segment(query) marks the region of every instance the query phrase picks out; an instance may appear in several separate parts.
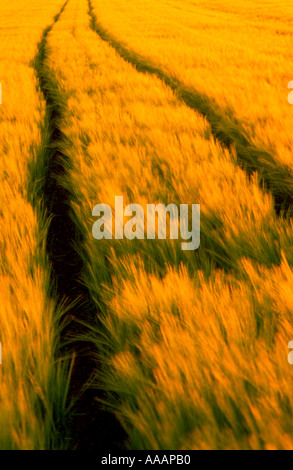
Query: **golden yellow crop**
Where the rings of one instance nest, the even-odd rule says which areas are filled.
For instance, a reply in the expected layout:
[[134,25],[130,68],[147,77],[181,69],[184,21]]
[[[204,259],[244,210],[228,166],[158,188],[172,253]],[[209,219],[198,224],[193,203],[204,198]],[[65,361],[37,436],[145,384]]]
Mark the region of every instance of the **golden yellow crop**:
[[[71,0],[49,36],[50,66],[67,101],[60,127],[69,142],[63,149],[71,159],[63,184],[73,192],[73,218],[85,235],[84,280],[100,310],[100,315],[105,329],[102,333],[103,381],[105,389],[109,391],[109,400],[130,437],[130,448],[156,449],[231,448],[236,449],[293,448],[291,433],[292,420],[287,410],[293,407],[289,383],[292,372],[287,362],[287,343],[293,333],[290,321],[292,302],[292,223],[276,216],[271,195],[261,190],[257,174],[251,179],[237,166],[234,153],[224,149],[212,138],[210,125],[198,114],[187,107],[158,78],[138,72],[90,29],[86,0]],[[144,241],[94,240],[91,231],[93,220],[91,213],[95,204],[105,202],[114,208],[114,195],[123,195],[127,203],[172,202],[201,203],[201,245],[197,253],[181,252],[178,241]],[[102,332],[96,332],[99,345]],[[97,379],[102,379],[97,364]],[[108,2],[105,11],[114,3]],[[114,391],[119,401],[111,396]]]
[[249,0],[241,3],[236,0],[213,0],[193,3],[188,0],[162,0],[158,1],[142,0],[111,0],[105,4],[97,0],[91,0],[99,29],[108,31],[117,43],[134,52],[133,62],[144,63],[144,59],[158,67],[161,73],[179,80],[180,86],[195,91],[195,106],[211,115],[219,135],[223,132],[239,144],[243,143],[240,135],[244,136],[248,144],[256,147],[260,154],[253,152],[253,148],[240,148],[238,160],[253,169],[257,169],[277,195],[292,202],[293,186],[292,141],[292,110],[288,104],[288,84],[292,79],[291,21],[293,6],[288,1],[266,0]]
[[[218,0],[193,3],[187,0],[76,0],[48,2],[11,0],[2,13],[0,36],[0,78],[4,102],[0,107],[1,190],[0,337],[3,363],[0,367],[0,449],[40,449],[65,448],[69,443],[63,429],[74,426],[68,417],[68,394],[79,394],[82,383],[69,387],[70,370],[56,357],[59,351],[62,307],[54,296],[53,284],[66,285],[65,272],[57,272],[52,284],[46,241],[55,246],[62,241],[76,248],[76,260],[60,255],[59,264],[84,265],[73,286],[67,286],[85,319],[87,304],[78,299],[77,284],[84,283],[97,310],[98,323],[76,333],[76,341],[94,342],[94,351],[99,351],[93,383],[105,390],[107,403],[125,429],[130,449],[293,449],[292,426],[292,367],[287,363],[288,342],[293,339],[293,224],[289,214],[293,195],[291,111],[287,98],[292,58],[290,25],[293,7],[283,0],[252,1]],[[197,251],[182,251],[180,240],[95,240],[92,233],[94,205],[105,202],[115,211],[115,196],[124,196],[124,204],[137,203],[145,209],[149,203],[201,204],[201,244]],[[69,207],[56,215],[45,198],[53,197],[70,194]],[[53,217],[61,224],[59,233],[47,232]],[[54,182],[50,193],[43,184],[49,179]],[[72,231],[65,226],[70,216],[75,223]]]
[[43,449],[61,445],[57,432],[53,409],[61,414],[65,412],[66,390],[66,375],[55,359],[57,343],[57,325],[60,315],[57,310],[54,317],[54,303],[49,296],[50,271],[45,251],[45,242],[48,224],[34,192],[43,173],[44,162],[40,161],[42,146],[42,130],[45,126],[45,108],[32,64],[43,29],[50,23],[61,4],[61,0],[55,0],[47,6],[35,0],[28,2],[12,0],[1,6],[0,51],[0,80],[2,87],[2,104],[0,108],[0,162],[1,184],[0,196],[1,218],[0,251],[1,255],[0,270],[0,302],[1,306],[0,321],[0,338],[2,346],[2,364],[0,368],[0,449]]

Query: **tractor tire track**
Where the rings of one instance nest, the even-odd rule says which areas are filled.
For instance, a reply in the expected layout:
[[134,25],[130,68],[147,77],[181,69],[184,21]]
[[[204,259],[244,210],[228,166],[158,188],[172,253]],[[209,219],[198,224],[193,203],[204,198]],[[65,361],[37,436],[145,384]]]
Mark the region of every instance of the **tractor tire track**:
[[[286,215],[290,217],[293,212],[293,179],[292,170],[285,165],[277,164],[272,153],[264,149],[258,147],[252,143],[240,123],[236,124],[222,115],[221,110],[217,104],[207,96],[198,92],[194,89],[185,85],[172,75],[167,73],[147,58],[136,52],[117,39],[99,23],[93,9],[92,1],[88,0],[90,23],[92,30],[96,32],[100,38],[113,47],[120,57],[135,67],[138,72],[154,75],[158,78],[166,85],[171,88],[178,98],[182,100],[188,107],[204,116],[210,124],[213,135],[223,147],[229,150],[234,146],[237,156],[238,164],[250,175],[257,170],[261,182],[266,190],[270,191],[274,199],[275,210],[278,215]],[[228,114],[233,114],[231,110]]]
[[51,295],[57,298],[60,305],[67,310],[65,323],[60,340],[62,354],[74,355],[75,359],[72,374],[69,394],[75,401],[74,411],[67,426],[66,438],[69,434],[68,448],[82,450],[122,449],[125,434],[114,415],[99,406],[96,398],[106,399],[103,392],[99,392],[90,387],[85,387],[93,376],[97,366],[97,353],[92,342],[79,340],[74,341],[75,336],[79,338],[88,332],[86,328],[80,324],[97,325],[97,309],[91,300],[88,290],[80,280],[84,265],[81,257],[73,246],[83,247],[83,237],[75,225],[71,216],[71,203],[73,196],[68,189],[64,188],[60,182],[60,177],[64,178],[67,173],[66,168],[70,167],[70,159],[64,150],[68,145],[66,138],[60,129],[60,122],[63,117],[63,111],[66,107],[66,100],[58,88],[58,82],[50,67],[48,59],[50,52],[48,44],[48,36],[59,19],[70,0],[66,0],[61,9],[54,19],[53,23],[44,30],[33,65],[34,66],[40,89],[46,104],[46,125],[42,132],[43,149],[38,156],[40,163],[46,169],[41,186],[37,181],[39,199],[42,200],[44,210],[50,220],[50,224],[46,244],[46,248],[51,266]]

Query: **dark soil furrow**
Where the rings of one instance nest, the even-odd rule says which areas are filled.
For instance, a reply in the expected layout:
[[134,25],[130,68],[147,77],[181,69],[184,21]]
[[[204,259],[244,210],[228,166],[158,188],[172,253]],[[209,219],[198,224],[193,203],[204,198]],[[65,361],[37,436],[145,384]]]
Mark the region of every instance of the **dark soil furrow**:
[[60,128],[60,124],[66,104],[65,96],[58,88],[58,82],[47,60],[50,53],[48,45],[48,36],[55,24],[59,19],[69,0],[66,0],[59,13],[55,16],[53,24],[45,29],[38,47],[38,52],[35,58],[34,66],[39,83],[39,87],[44,97],[46,105],[46,128],[43,132],[43,150],[39,156],[40,162],[46,170],[41,186],[38,190],[38,195],[43,201],[45,212],[51,221],[48,232],[46,247],[52,270],[51,282],[52,288],[51,296],[57,296],[58,300],[67,311],[65,320],[66,326],[62,329],[61,345],[67,344],[61,348],[62,354],[73,354],[75,358],[71,380],[70,397],[76,399],[73,413],[69,423],[69,448],[82,450],[121,449],[125,436],[124,432],[113,414],[102,408],[98,403],[96,398],[106,399],[103,393],[88,386],[81,395],[81,390],[89,381],[97,366],[97,353],[92,342],[78,340],[74,341],[74,337],[79,337],[87,333],[87,329],[80,322],[86,323],[92,326],[97,324],[97,308],[92,302],[88,291],[81,281],[81,274],[83,270],[83,263],[82,258],[73,246],[83,247],[83,238],[72,220],[70,205],[73,195],[61,184],[60,179],[66,177],[66,168],[70,167],[70,159],[63,149],[67,146],[65,137]]

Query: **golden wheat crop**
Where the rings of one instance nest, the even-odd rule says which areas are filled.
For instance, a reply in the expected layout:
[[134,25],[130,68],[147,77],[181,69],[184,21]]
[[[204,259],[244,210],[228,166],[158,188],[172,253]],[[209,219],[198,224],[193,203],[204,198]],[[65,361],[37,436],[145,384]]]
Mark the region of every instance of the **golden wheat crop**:
[[36,189],[43,174],[44,162],[40,161],[42,152],[42,128],[45,133],[45,108],[32,64],[43,29],[53,20],[53,16],[61,4],[61,0],[55,0],[45,5],[36,0],[29,2],[12,0],[1,6],[0,49],[0,80],[2,87],[2,103],[0,107],[0,152],[1,186],[0,195],[1,217],[0,251],[1,255],[0,270],[1,291],[0,336],[2,347],[2,363],[0,367],[0,449],[42,449],[63,446],[58,437],[54,413],[65,414],[66,388],[66,374],[55,358],[58,336],[57,324],[61,313],[54,315],[54,301],[49,297],[50,283],[50,270],[45,251],[45,242],[48,224],[36,194]]
[[[292,198],[293,184],[291,109],[288,105],[288,84],[292,79],[292,39],[291,22],[293,7],[288,1],[265,0],[240,2],[236,0],[224,0],[197,2],[170,0],[151,1],[147,0],[111,0],[105,4],[97,0],[91,0],[97,20],[98,29],[103,33],[105,28],[118,43],[137,54],[133,60],[138,62],[146,60],[159,67],[160,73],[170,75],[178,79],[181,86],[196,90],[203,101],[200,105],[204,112],[211,104],[212,109],[217,111],[217,119],[221,118],[221,127],[232,139],[238,141],[239,132],[262,152],[258,159],[252,151],[243,151],[240,159],[250,166],[262,172],[272,188],[284,198]],[[262,154],[265,149],[269,154]]]
[[[126,432],[129,449],[293,449],[292,424],[293,402],[291,386],[293,371],[287,360],[288,342],[293,339],[293,230],[292,213],[293,181],[291,114],[287,87],[292,78],[291,21],[293,6],[282,0],[213,1],[167,0],[54,0],[49,2],[12,0],[1,9],[0,39],[2,100],[0,107],[1,232],[0,237],[0,337],[2,360],[0,367],[0,449],[51,449],[85,445],[103,447],[104,421],[95,420],[104,404],[112,411]],[[181,240],[94,239],[92,230],[96,217],[92,216],[95,204],[107,203],[115,214],[115,195],[124,197],[124,205],[135,203],[146,209],[147,204],[201,204],[201,244],[196,251],[181,250]],[[69,382],[72,362],[61,356],[61,345],[69,352],[82,351],[74,371],[77,383]],[[89,401],[80,391],[84,385],[92,390]],[[93,390],[93,384],[105,391],[103,397]],[[65,335],[61,328],[74,318]],[[99,428],[94,437],[89,434],[95,425]],[[96,323],[92,318],[92,304],[96,310]]]
[[[88,0],[71,0],[47,39],[51,53],[48,61],[66,105],[59,127],[66,137],[63,148],[70,161],[62,184],[72,191],[72,217],[84,235],[84,281],[97,305],[104,329],[96,334],[103,361],[102,375],[97,369],[97,379],[109,393],[109,401],[129,435],[131,448],[156,449],[235,449],[292,448],[292,394],[290,388],[292,373],[286,357],[287,342],[292,338],[292,222],[276,216],[272,194],[262,190],[257,173],[250,178],[238,165],[233,150],[224,149],[214,138],[209,124],[202,116],[180,101],[174,92],[157,77],[140,73],[94,32],[89,29]],[[100,8],[97,1],[95,11],[114,33],[153,58],[160,59],[188,82],[187,63],[204,61],[209,49],[197,48],[198,54],[188,48],[184,20],[202,23],[189,2],[181,2],[178,12],[174,2],[147,2],[113,1]],[[182,252],[178,240],[126,241],[94,240],[91,231],[93,220],[91,213],[95,204],[105,202],[114,208],[114,195],[123,195],[126,203],[140,203],[144,208],[147,203],[201,203],[201,245],[197,253]],[[201,81],[201,90],[218,100],[229,100],[224,88],[208,87]],[[277,159],[289,163],[288,154],[282,153],[289,141],[289,133],[284,131],[285,141],[274,142]],[[245,121],[244,106],[233,106],[236,93],[232,80],[227,87],[233,112]],[[264,134],[278,132],[278,117],[266,112],[267,122],[262,128]],[[262,94],[250,116],[250,125],[260,126]],[[150,33],[152,27],[158,32],[164,54],[158,54]],[[256,83],[247,64],[247,86],[254,97]],[[246,22],[250,4],[236,11]],[[186,48],[184,70],[176,54]],[[213,30],[213,21],[210,27],[221,50],[220,32]],[[259,144],[263,137],[256,130],[251,139]],[[240,33],[230,46],[239,46],[242,37]],[[178,35],[182,30],[185,38],[181,47]],[[199,86],[200,71],[191,84]],[[179,17],[183,26],[177,29],[175,19]],[[209,80],[215,85],[214,77],[210,71]],[[170,18],[167,27],[161,18]],[[241,24],[240,18],[233,31]],[[206,20],[214,14],[212,9]]]

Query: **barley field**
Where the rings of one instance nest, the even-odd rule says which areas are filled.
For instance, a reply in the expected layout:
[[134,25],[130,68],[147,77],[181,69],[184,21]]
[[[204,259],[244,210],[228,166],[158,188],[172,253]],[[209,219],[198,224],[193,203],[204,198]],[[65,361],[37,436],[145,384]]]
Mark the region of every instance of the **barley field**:
[[[1,280],[0,449],[227,450],[293,450],[293,368],[288,359],[288,344],[293,338],[293,224],[292,217],[293,171],[291,127],[293,108],[290,104],[288,84],[293,80],[292,60],[293,6],[283,0],[203,0],[196,2],[189,0],[50,0],[45,4],[39,0],[13,0],[3,7],[0,32],[2,102],[0,106],[1,190]],[[200,246],[184,251],[180,237],[147,237],[147,224],[133,224],[128,239],[115,236],[119,219],[115,198],[122,195],[124,206],[136,203],[147,213],[149,204],[200,204]],[[97,204],[107,204],[116,218],[108,237],[94,237]],[[122,223],[129,222],[130,213],[123,213]]]

